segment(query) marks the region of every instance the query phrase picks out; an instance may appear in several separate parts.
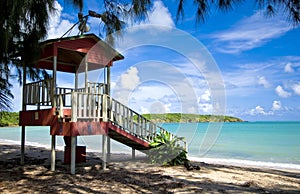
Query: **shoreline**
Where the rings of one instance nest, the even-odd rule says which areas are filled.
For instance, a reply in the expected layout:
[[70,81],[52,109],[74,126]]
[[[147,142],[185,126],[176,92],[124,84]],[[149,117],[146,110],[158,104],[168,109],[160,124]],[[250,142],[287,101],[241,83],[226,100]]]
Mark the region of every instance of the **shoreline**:
[[[230,166],[243,167],[260,168],[278,170],[283,170],[299,172],[300,174],[300,164],[290,163],[271,162],[265,161],[261,161],[247,160],[241,159],[219,158],[212,158],[202,157],[188,156],[188,159],[193,162],[202,162],[210,164],[225,165]],[[50,150],[50,144],[48,145],[36,144],[28,144],[24,147],[30,146],[29,147],[39,148],[43,149]],[[0,142],[0,146],[3,145],[11,145],[20,146],[20,144],[15,141],[7,140],[3,142]],[[112,151],[111,154],[117,154],[126,155],[131,157],[131,151],[122,151],[124,152],[116,151]],[[96,150],[88,149],[87,147],[87,153],[91,153],[93,155],[97,155],[101,156],[100,152]],[[64,151],[64,146],[57,146],[55,151]],[[138,157],[145,154],[142,153],[137,151],[136,154]]]
[[57,151],[57,163],[55,172],[50,171],[49,159],[50,155],[50,150],[40,147],[26,146],[26,163],[23,167],[16,163],[20,155],[20,146],[0,143],[0,192],[3,193],[76,193],[203,193],[275,193],[298,193],[300,190],[300,176],[299,171],[279,170],[238,166],[219,164],[212,164],[201,162],[192,162],[199,165],[201,169],[189,171],[183,166],[169,167],[165,167],[149,164],[145,162],[145,158],[141,157],[134,161],[131,160],[131,156],[127,154],[112,154],[112,162],[108,164],[108,170],[101,170],[101,153],[87,152],[87,163],[76,164],[76,175],[69,175],[69,165],[63,164],[61,160],[63,155],[63,151]]
[[241,159],[237,159],[217,158],[206,158],[188,157],[189,160],[197,162],[202,162],[210,164],[225,165],[229,166],[242,167],[258,168],[274,170],[284,170],[288,171],[299,172],[300,174],[300,164],[288,163],[269,162],[261,161],[245,160]]

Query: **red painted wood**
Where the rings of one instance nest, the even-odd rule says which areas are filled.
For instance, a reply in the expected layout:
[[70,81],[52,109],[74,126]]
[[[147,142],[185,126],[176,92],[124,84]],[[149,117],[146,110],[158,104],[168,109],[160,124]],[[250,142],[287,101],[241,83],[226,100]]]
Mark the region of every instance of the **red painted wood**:
[[50,109],[34,110],[20,111],[19,121],[19,125],[22,126],[49,126],[54,122],[55,118],[55,109],[53,108]]
[[49,128],[51,128],[50,133],[52,135],[73,136],[94,135],[98,135],[107,134],[108,129],[107,127],[107,123],[103,122],[94,122],[87,121],[83,122],[59,122],[53,123],[53,125]]
[[38,68],[53,70],[53,56],[57,56],[57,69],[58,71],[74,73],[79,69],[81,72],[80,65],[82,63],[86,54],[88,53],[89,70],[93,70],[103,68],[108,65],[108,66],[112,66],[112,62],[125,58],[103,41],[99,38],[93,34],[88,35],[78,36],[49,40],[41,43],[41,51],[40,58],[36,65],[33,65]]
[[114,125],[110,122],[109,121],[108,127],[111,131],[112,130],[125,137],[136,142],[141,145],[147,148],[149,147],[149,143],[145,141],[141,140],[141,139],[134,136],[124,130],[123,130],[118,127]]

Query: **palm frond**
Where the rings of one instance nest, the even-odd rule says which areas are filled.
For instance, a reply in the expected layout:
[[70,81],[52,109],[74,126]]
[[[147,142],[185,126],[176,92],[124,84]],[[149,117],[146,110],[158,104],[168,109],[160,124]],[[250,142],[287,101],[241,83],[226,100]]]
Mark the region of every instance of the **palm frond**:
[[208,1],[206,0],[194,0],[194,4],[196,5],[196,22],[203,22],[205,21],[205,17],[208,15],[209,9],[209,5],[210,5]]
[[184,18],[184,1],[186,0],[179,0],[178,6],[177,9],[176,20],[177,22],[180,18]]
[[130,8],[129,12],[133,18],[140,19],[145,19],[147,17],[147,13],[149,9],[151,4],[151,0],[132,0],[131,4],[131,8]]
[[8,79],[4,78],[1,75],[0,80],[0,111],[10,111],[12,106],[12,103],[13,95],[10,90],[12,86],[8,81]]

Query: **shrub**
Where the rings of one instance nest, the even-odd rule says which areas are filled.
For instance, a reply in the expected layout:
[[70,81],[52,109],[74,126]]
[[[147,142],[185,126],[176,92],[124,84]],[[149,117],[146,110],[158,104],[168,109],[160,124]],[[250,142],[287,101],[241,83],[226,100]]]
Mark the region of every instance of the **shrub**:
[[162,131],[154,138],[153,142],[150,143],[150,147],[152,147],[149,152],[149,158],[151,163],[156,163],[164,165],[169,165],[173,166],[178,165],[182,165],[186,160],[187,162],[187,152],[183,147],[179,145],[178,141],[182,140],[184,138],[180,137],[172,137],[170,133],[166,131]]

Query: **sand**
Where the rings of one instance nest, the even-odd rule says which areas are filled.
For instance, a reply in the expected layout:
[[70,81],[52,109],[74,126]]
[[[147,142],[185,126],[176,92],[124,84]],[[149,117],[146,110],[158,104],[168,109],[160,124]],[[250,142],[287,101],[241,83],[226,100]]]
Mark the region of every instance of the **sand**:
[[227,165],[200,163],[193,162],[202,168],[199,170],[188,171],[184,166],[170,167],[166,167],[148,164],[142,156],[138,157],[135,161],[131,161],[131,156],[124,154],[113,154],[107,170],[101,170],[101,166],[100,153],[87,153],[87,163],[77,164],[76,175],[70,175],[69,166],[62,163],[63,151],[57,151],[57,163],[55,172],[50,171],[50,163],[49,161],[50,151],[44,148],[32,147],[26,146],[26,165],[22,166],[18,165],[20,155],[19,146],[15,145],[6,145],[0,144],[0,193],[123,193],[229,193],[300,193],[300,172],[295,170],[280,170],[263,168],[241,167]]

